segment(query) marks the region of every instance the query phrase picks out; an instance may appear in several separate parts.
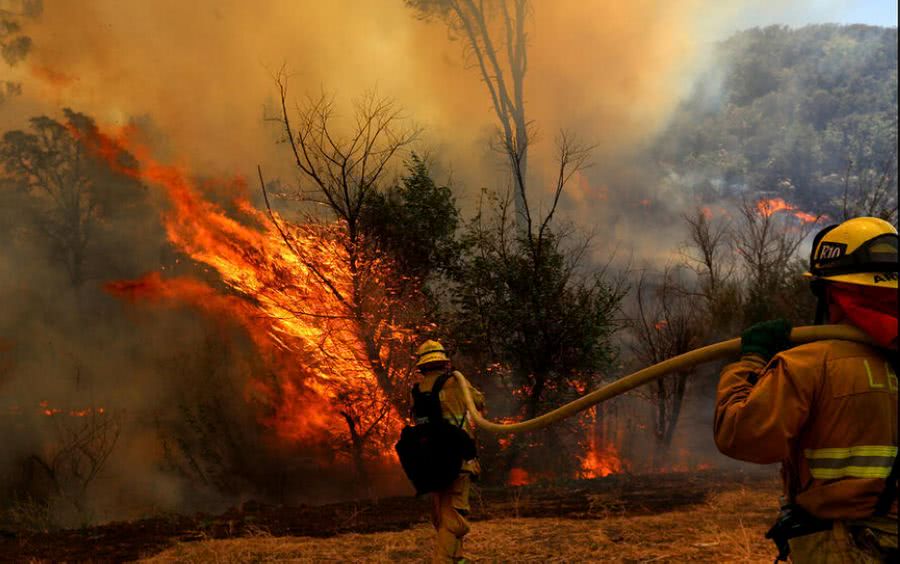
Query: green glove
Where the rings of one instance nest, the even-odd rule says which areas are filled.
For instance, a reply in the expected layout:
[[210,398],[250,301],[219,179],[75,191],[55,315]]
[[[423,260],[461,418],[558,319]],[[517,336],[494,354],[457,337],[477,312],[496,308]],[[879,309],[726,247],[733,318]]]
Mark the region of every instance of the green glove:
[[789,321],[781,319],[756,323],[742,333],[741,348],[742,355],[749,354],[756,354],[761,356],[767,361],[777,353],[790,347],[790,335],[792,327]]

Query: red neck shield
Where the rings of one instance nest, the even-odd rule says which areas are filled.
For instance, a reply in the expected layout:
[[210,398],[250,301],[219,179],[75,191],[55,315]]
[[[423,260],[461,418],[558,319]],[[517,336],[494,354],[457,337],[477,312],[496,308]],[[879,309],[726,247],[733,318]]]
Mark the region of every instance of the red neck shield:
[[877,288],[852,284],[829,283],[827,287],[827,295],[830,306],[830,321],[835,322],[847,322],[861,329],[881,347],[898,351],[898,290],[889,288]]

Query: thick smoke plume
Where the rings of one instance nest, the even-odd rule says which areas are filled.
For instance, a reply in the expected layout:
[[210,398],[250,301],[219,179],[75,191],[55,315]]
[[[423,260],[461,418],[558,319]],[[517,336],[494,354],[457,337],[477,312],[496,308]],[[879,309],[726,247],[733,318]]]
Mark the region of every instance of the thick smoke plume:
[[[286,160],[272,144],[273,128],[262,120],[274,102],[273,73],[283,66],[292,74],[292,94],[298,97],[323,89],[347,100],[373,88],[396,99],[426,130],[440,157],[474,188],[481,187],[485,142],[495,127],[486,92],[465,54],[461,38],[450,38],[441,23],[418,21],[402,1],[342,2],[270,2],[260,5],[237,1],[188,3],[169,1],[141,4],[100,1],[48,5],[40,18],[26,27],[35,45],[27,61],[15,69],[23,84],[23,97],[2,109],[2,125],[20,127],[27,116],[68,105],[109,124],[147,117],[159,128],[172,155],[189,160],[195,168],[212,173],[250,172],[257,161],[284,173]],[[569,1],[536,4],[528,28],[529,54],[527,105],[540,133],[537,148],[552,152],[552,138],[559,127],[576,127],[607,155],[618,155],[655,132],[689,86],[709,44],[702,30],[717,20],[726,21],[732,10],[696,1],[675,3],[650,1],[599,4]]]

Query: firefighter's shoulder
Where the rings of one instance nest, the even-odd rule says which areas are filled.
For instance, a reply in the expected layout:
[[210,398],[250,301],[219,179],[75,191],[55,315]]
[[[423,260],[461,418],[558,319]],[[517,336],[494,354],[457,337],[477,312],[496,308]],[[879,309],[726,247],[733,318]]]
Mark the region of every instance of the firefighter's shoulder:
[[[465,377],[461,372],[457,370],[453,370],[452,373],[453,377],[449,378],[445,384],[445,388],[459,388],[459,381],[456,376],[460,376]],[[469,383],[470,387],[474,388],[470,381]]]
[[[467,379],[466,381],[468,382],[470,390],[473,395],[473,399],[477,400],[483,395],[480,391],[472,382]],[[445,386],[447,388],[459,388],[459,382],[456,377],[448,379],[448,380]],[[465,377],[462,373],[457,370],[453,370],[453,376],[459,375]]]
[[831,339],[817,341],[798,345],[780,352],[773,358],[773,362],[777,360],[791,364],[805,364],[827,362],[848,358],[875,356],[881,356],[880,352],[872,346],[854,341]]
[[[829,374],[856,375],[867,375],[874,371],[876,367],[890,374],[893,372],[883,351],[867,344],[843,340],[823,340],[804,344],[780,352],[775,356],[766,368],[767,373],[774,371],[785,374],[794,379],[811,380],[818,382],[817,386],[825,384]],[[843,380],[850,381],[845,376]]]

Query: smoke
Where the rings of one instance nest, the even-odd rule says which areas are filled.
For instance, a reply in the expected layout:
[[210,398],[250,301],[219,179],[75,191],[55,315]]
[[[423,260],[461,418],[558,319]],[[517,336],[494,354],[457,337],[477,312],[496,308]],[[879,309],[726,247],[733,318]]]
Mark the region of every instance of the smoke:
[[[0,129],[27,128],[29,117],[42,114],[58,117],[63,107],[71,107],[107,125],[144,124],[160,159],[178,161],[197,174],[253,177],[258,162],[270,177],[291,184],[296,178],[277,123],[265,119],[277,114],[274,74],[283,67],[289,74],[292,99],[331,91],[346,115],[352,99],[373,88],[394,99],[425,132],[420,144],[452,174],[463,205],[472,206],[479,187],[503,187],[502,161],[486,147],[497,126],[487,93],[459,38],[450,38],[442,23],[419,21],[402,1],[306,1],[124,2],[97,0],[47,4],[39,17],[21,22],[33,42],[32,51],[3,77],[21,84],[22,93],[0,103]],[[40,402],[65,411],[100,406],[124,414],[118,447],[108,466],[114,483],[101,484],[104,505],[115,508],[126,492],[142,492],[141,504],[169,509],[185,502],[184,482],[159,463],[165,456],[156,429],[189,403],[177,362],[197,362],[197,351],[209,345],[210,326],[191,312],[167,311],[150,315],[125,312],[118,301],[98,290],[100,283],[163,268],[193,272],[189,266],[175,264],[155,211],[163,207],[151,191],[143,203],[99,235],[91,253],[99,268],[83,290],[73,292],[57,264],[29,231],[20,231],[13,207],[0,216],[0,234],[19,233],[0,253],[0,390],[18,409],[38,413],[29,420],[8,423],[19,430],[0,450],[0,471],[10,476],[32,446],[51,444],[59,431],[40,415]],[[620,241],[630,241],[640,256],[664,256],[677,238],[673,212],[690,206],[690,198],[645,173],[642,152],[666,123],[698,74],[709,69],[712,41],[724,28],[737,27],[749,2],[650,1],[596,3],[571,0],[535,3],[528,26],[529,62],[526,91],[528,114],[539,132],[529,161],[533,186],[538,194],[553,180],[553,138],[558,128],[570,128],[597,147],[594,167],[578,177],[565,201],[565,217],[604,234],[603,254]],[[243,372],[210,362],[201,372],[217,375],[240,395]],[[4,341],[14,342],[14,371],[4,371]],[[252,365],[252,355],[237,344],[228,357]],[[253,437],[235,438],[236,445],[247,445]],[[219,487],[210,471],[202,478]],[[209,431],[193,429],[197,440]],[[651,238],[648,221],[657,228]]]
[[[105,123],[121,124],[140,116],[150,116],[164,134],[170,152],[209,174],[251,173],[257,161],[279,176],[290,177],[290,159],[273,143],[278,127],[262,119],[272,112],[275,92],[272,76],[282,65],[292,74],[291,95],[299,99],[306,93],[333,92],[345,103],[371,88],[396,99],[427,132],[425,143],[435,145],[465,183],[476,188],[493,177],[484,171],[485,140],[496,126],[485,89],[464,53],[462,40],[450,38],[441,22],[420,22],[402,1],[270,2],[260,5],[237,1],[184,3],[172,0],[143,4],[99,1],[47,5],[41,18],[27,26],[35,49],[16,71],[23,84],[23,96],[1,109],[0,125],[21,127],[24,117],[68,105]],[[528,113],[539,129],[535,170],[551,172],[552,138],[559,127],[575,128],[598,147],[601,160],[615,159],[654,133],[663,124],[704,63],[710,46],[705,30],[726,24],[738,9],[700,1],[674,2],[585,3],[573,1],[535,4],[529,24]]]

